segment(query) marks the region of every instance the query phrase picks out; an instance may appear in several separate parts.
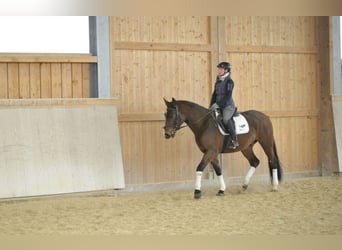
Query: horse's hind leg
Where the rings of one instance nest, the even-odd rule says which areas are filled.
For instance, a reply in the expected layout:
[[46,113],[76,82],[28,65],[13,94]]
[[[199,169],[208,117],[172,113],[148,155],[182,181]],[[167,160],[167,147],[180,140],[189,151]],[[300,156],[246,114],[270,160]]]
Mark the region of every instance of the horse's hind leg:
[[226,190],[226,185],[222,174],[222,170],[219,164],[219,162],[217,158],[213,160],[212,159],[211,163],[213,167],[215,172],[218,177],[220,185],[220,188],[217,194],[217,196],[223,196],[224,194],[225,188]]
[[268,162],[270,174],[272,185],[272,191],[278,191],[279,180],[281,179],[281,172],[281,168],[279,164],[279,160],[277,155],[276,148],[273,137],[269,135],[266,142],[262,141],[260,141],[260,143],[264,151],[268,158]]
[[242,187],[245,191],[248,187],[249,182],[255,171],[260,162],[258,158],[255,155],[253,151],[253,145],[250,145],[249,147],[242,151],[242,153],[249,162],[250,166],[250,168],[245,177],[244,182]]

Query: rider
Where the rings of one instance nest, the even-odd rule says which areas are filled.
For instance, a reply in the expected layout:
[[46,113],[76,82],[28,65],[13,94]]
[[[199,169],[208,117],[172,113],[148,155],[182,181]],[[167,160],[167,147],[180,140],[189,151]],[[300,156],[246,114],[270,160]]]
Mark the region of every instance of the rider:
[[234,86],[234,82],[231,78],[231,67],[230,63],[226,62],[222,62],[217,65],[218,70],[218,74],[216,79],[215,86],[211,99],[210,104],[210,109],[214,109],[219,108],[222,110],[223,118],[223,122],[225,126],[231,137],[232,143],[231,149],[232,148],[234,149],[239,146],[234,126],[234,121],[233,123],[232,117],[235,111],[235,104],[232,95],[233,90]]

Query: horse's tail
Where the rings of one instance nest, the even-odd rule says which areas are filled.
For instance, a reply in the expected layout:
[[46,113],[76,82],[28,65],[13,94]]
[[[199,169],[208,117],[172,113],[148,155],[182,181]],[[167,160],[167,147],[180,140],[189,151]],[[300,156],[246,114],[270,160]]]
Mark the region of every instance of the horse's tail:
[[[283,172],[282,169],[278,155],[275,141],[273,141],[273,149],[275,157],[276,164],[278,172],[278,181],[281,181],[282,179]],[[270,172],[271,178],[272,176],[272,169],[270,165],[269,167]]]

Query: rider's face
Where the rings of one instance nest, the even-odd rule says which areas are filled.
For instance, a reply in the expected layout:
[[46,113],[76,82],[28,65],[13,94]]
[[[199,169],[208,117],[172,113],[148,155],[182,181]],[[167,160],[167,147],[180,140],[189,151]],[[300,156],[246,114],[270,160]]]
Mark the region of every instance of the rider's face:
[[218,75],[221,76],[222,76],[227,72],[224,68],[218,67]]

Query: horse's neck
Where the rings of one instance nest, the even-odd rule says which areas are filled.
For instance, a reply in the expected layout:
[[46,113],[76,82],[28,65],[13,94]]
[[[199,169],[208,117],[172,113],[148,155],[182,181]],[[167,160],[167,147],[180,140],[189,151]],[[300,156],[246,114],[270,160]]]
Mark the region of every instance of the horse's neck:
[[181,109],[181,114],[182,112],[185,117],[185,123],[193,130],[202,126],[203,124],[207,119],[208,113],[210,111],[204,110],[206,109],[199,107],[201,106],[191,106],[191,104],[189,103],[185,103]]

